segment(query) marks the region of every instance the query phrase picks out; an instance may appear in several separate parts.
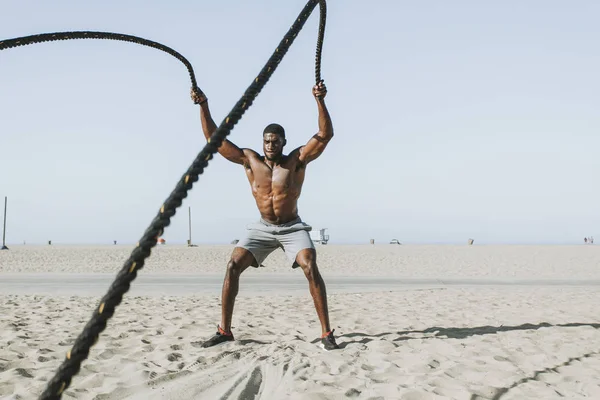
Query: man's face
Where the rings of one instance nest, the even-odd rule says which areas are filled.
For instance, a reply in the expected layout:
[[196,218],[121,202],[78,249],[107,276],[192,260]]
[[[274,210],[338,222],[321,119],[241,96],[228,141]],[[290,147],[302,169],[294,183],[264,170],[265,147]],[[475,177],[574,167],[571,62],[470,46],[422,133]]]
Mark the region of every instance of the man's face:
[[270,133],[265,133],[263,136],[263,150],[267,159],[271,161],[279,158],[282,154],[285,143],[285,139],[280,136],[281,135]]

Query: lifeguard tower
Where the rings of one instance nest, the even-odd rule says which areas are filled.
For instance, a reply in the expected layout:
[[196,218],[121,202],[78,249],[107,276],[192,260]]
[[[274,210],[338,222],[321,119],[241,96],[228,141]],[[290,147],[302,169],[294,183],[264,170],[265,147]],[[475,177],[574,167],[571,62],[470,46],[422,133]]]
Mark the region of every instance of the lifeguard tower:
[[323,229],[313,230],[310,232],[310,236],[313,242],[316,243],[326,245],[329,239],[329,235],[327,233],[326,235],[327,228],[321,228]]

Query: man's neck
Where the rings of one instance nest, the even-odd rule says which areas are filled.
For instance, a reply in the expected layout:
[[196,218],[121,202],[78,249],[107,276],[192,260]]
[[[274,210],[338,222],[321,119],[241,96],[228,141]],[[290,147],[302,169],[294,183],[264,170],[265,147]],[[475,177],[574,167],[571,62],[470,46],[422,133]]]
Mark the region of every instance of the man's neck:
[[264,158],[264,163],[272,169],[275,167],[273,166],[277,166],[281,164],[283,160],[283,155],[282,155],[278,157],[278,158],[270,160],[266,158],[266,155]]

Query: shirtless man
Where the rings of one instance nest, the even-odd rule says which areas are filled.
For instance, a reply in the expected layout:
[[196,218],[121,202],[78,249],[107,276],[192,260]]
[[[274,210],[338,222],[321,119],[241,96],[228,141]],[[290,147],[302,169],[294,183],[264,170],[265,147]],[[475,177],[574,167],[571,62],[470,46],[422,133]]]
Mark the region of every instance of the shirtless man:
[[[295,149],[287,155],[282,154],[286,142],[285,129],[277,124],[270,124],[263,131],[263,146],[264,156],[250,149],[241,149],[226,139],[218,150],[221,155],[230,161],[243,166],[249,181],[261,217],[259,221],[249,227],[246,237],[238,242],[227,265],[222,291],[222,311],[221,322],[215,335],[203,343],[203,347],[209,347],[235,339],[231,331],[231,323],[235,299],[238,292],[240,274],[250,266],[259,267],[269,254],[278,248],[282,248],[294,268],[301,267],[308,281],[310,290],[322,329],[321,344],[325,350],[339,349],[330,327],[325,284],[319,272],[316,261],[316,250],[308,232],[312,228],[302,221],[298,214],[297,202],[301,192],[307,164],[319,157],[333,136],[333,126],[324,101],[327,91],[325,85],[321,82],[313,87],[313,94],[317,102],[319,131],[305,145]],[[217,128],[211,116],[206,96],[192,92],[192,98],[196,104],[200,104],[200,113],[203,132],[206,138],[210,138]]]

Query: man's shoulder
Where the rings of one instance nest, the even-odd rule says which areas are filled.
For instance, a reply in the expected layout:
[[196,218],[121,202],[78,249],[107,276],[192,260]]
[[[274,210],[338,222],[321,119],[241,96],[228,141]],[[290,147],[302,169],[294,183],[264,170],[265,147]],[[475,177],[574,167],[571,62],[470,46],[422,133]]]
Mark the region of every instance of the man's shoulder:
[[243,148],[242,151],[246,157],[260,158],[260,154],[254,150],[253,150],[249,148]]
[[297,160],[299,157],[302,151],[302,149],[306,146],[302,145],[304,146],[300,146],[294,149],[289,153],[288,158]]
[[304,167],[305,165],[300,159],[301,151],[304,146],[301,146],[291,151],[288,156],[285,157],[287,158],[286,162],[288,165],[293,164],[298,168],[296,169]]

